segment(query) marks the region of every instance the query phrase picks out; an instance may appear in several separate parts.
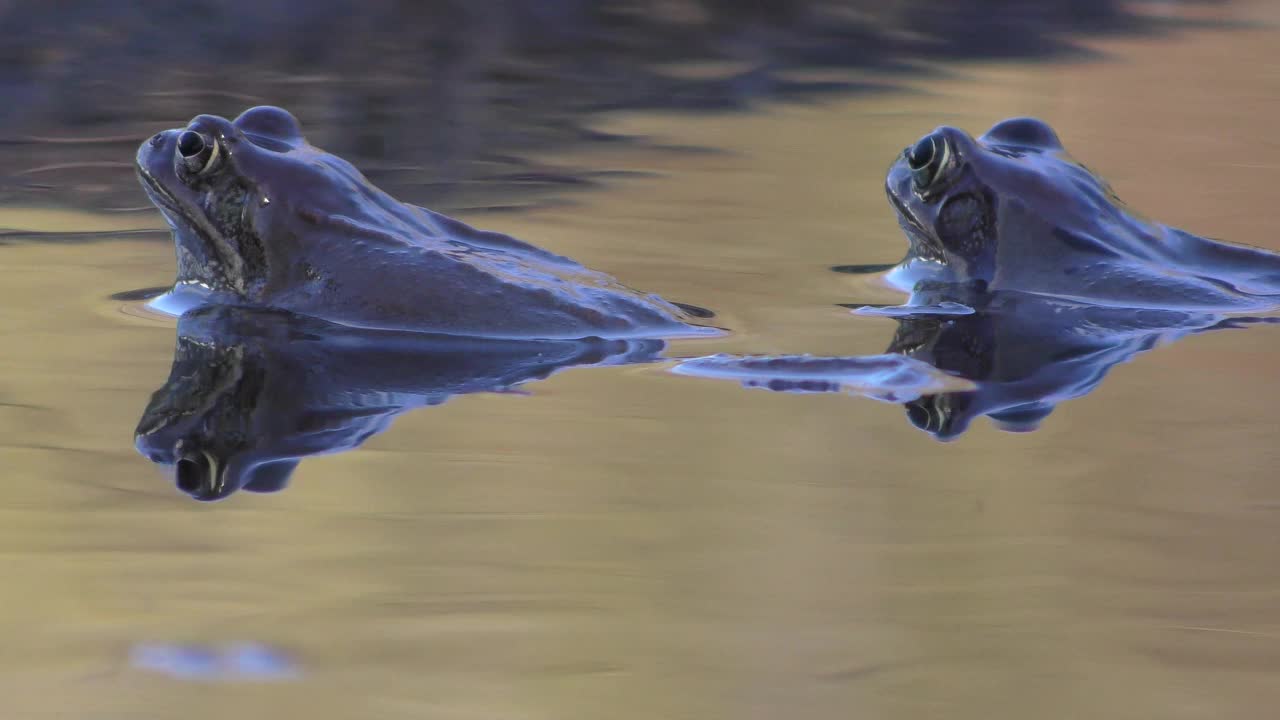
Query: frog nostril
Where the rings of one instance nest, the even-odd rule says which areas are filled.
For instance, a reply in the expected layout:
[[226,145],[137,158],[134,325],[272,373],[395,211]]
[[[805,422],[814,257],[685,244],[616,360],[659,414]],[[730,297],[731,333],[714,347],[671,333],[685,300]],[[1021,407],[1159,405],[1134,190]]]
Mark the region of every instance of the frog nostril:
[[191,158],[197,155],[204,149],[205,145],[203,137],[198,133],[189,130],[183,132],[179,137],[177,149],[181,156],[185,158]]
[[163,133],[158,133],[150,138],[150,145],[153,147],[158,147],[163,141]]

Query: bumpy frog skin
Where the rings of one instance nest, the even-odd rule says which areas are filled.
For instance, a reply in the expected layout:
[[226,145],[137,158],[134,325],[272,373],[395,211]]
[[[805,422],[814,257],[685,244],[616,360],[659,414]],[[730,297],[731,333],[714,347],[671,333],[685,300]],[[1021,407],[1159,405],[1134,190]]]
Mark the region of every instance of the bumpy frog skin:
[[902,152],[889,171],[885,188],[910,243],[907,257],[889,276],[892,282],[910,291],[922,282],[970,284],[990,291],[1015,290],[1113,307],[1231,311],[1270,309],[1280,304],[1280,256],[1264,250],[1210,240],[1139,218],[1127,210],[1106,183],[1069,158],[1055,132],[1046,123],[1030,118],[1003,120],[977,139],[954,127],[939,127]]
[[136,167],[144,188],[173,230],[177,255],[177,282],[161,306],[180,311],[203,304],[230,304],[276,308],[352,326],[508,338],[553,338],[673,336],[715,332],[688,324],[689,314],[656,296],[637,293],[608,276],[505,235],[477,230],[437,213],[400,202],[373,186],[349,163],[307,143],[294,116],[279,108],[256,106],[232,121],[209,115],[196,116],[187,127],[163,131],[140,145]]

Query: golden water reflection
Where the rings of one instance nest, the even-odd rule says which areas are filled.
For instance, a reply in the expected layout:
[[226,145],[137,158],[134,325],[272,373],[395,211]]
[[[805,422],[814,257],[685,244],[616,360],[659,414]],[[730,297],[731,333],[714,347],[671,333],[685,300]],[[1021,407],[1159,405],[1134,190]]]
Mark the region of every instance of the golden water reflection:
[[[297,714],[314,718],[1102,717],[1106,719],[1266,717],[1280,700],[1280,566],[1269,552],[1280,538],[1276,397],[1280,335],[1273,327],[1192,337],[1116,368],[1097,392],[1061,406],[1038,433],[1011,436],[980,423],[959,442],[942,446],[909,426],[898,407],[853,398],[762,393],[637,367],[576,369],[529,387],[532,397],[473,395],[406,415],[358,452],[307,459],[288,492],[204,506],[183,498],[130,444],[139,413],[170,367],[173,325],[125,313],[110,292],[164,284],[173,272],[169,247],[144,238],[72,245],[16,244],[0,248],[0,463],[7,485],[0,511],[5,580],[0,596],[0,696],[6,717],[203,718]],[[895,150],[939,123],[981,131],[1003,116],[1036,113],[1053,123],[1070,149],[1143,213],[1192,231],[1278,249],[1273,210],[1280,160],[1271,127],[1280,107],[1275,28],[1262,27],[1088,42],[1103,56],[1085,63],[971,65],[914,85],[917,92],[771,107],[743,116],[617,116],[608,127],[724,149],[716,154],[597,152],[599,165],[660,172],[575,198],[577,205],[482,221],[616,274],[630,284],[718,310],[732,337],[676,344],[676,352],[880,353],[894,330],[892,321],[852,317],[835,302],[876,301],[874,290],[824,268],[839,263],[896,261],[904,245],[882,194],[883,172]],[[298,657],[302,679],[280,683],[191,684],[127,667],[137,642],[262,642]],[[1194,10],[1280,23],[1280,11],[1262,1]]]

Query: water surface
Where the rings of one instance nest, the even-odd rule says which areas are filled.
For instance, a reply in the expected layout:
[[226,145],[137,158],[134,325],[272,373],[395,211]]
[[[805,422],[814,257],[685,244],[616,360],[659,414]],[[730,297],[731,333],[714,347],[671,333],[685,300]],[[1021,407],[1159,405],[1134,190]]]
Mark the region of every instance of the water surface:
[[[173,275],[172,248],[156,233],[120,234],[84,243],[17,240],[0,248],[0,466],[8,483],[0,513],[6,580],[0,595],[0,691],[7,717],[149,718],[296,715],[315,718],[996,717],[1215,718],[1267,716],[1280,700],[1280,569],[1270,551],[1280,539],[1276,397],[1280,330],[1272,326],[1191,336],[1116,367],[1093,394],[1061,404],[1036,433],[1004,434],[983,421],[948,445],[910,426],[899,406],[849,396],[776,394],[667,373],[663,364],[571,368],[525,387],[529,395],[471,394],[407,413],[356,451],[304,459],[286,491],[195,504],[132,447],[132,433],[151,393],[170,375],[175,324],[140,313],[112,293],[165,284]],[[673,343],[669,354],[754,353],[880,354],[894,333],[893,319],[855,316],[838,303],[895,302],[894,295],[828,266],[897,261],[906,247],[883,195],[883,172],[899,148],[943,122],[979,132],[1006,115],[1035,114],[1052,122],[1074,155],[1110,180],[1129,204],[1163,223],[1280,251],[1273,214],[1280,161],[1272,126],[1280,108],[1280,72],[1273,61],[1280,11],[1262,1],[1155,8],[1252,26],[1080,41],[1096,55],[1087,61],[944,65],[931,77],[894,75],[904,92],[830,95],[734,115],[632,111],[597,117],[595,130],[660,139],[652,148],[600,144],[556,152],[544,160],[625,172],[561,205],[465,217],[611,272],[629,284],[717,310],[729,337]],[[137,647],[219,647],[264,646],[293,662],[291,677],[275,682],[176,676],[130,660]],[[159,216],[27,203],[0,209],[0,228],[61,234],[160,228]],[[877,79],[874,72],[823,71],[848,81]]]

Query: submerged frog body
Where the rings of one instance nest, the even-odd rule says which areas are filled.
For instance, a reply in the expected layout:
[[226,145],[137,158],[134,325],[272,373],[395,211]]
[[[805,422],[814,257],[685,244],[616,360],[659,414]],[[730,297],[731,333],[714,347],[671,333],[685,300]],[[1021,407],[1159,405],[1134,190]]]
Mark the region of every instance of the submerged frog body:
[[179,311],[207,303],[269,307],[359,327],[513,338],[554,338],[672,336],[715,332],[689,324],[690,313],[656,296],[634,292],[608,276],[505,235],[478,230],[440,214],[400,202],[375,187],[349,163],[307,143],[294,116],[279,108],[256,106],[232,121],[209,115],[196,116],[187,127],[160,132],[140,146],[136,167],[144,188],[173,230],[177,255],[177,282],[162,304]]
[[454,396],[479,392],[507,392],[571,366],[624,364],[654,361],[665,344],[658,339],[512,340],[359,329],[274,310],[212,305],[194,309],[181,317],[170,377],[154,394],[137,427],[135,441],[139,452],[158,464],[172,466],[177,487],[198,500],[219,500],[237,491],[270,492],[283,489],[302,457],[349,450],[388,428],[397,415],[416,408],[441,404]]
[[1273,308],[1280,304],[1280,255],[1259,249],[1219,242],[1145,220],[1128,211],[1106,183],[1069,158],[1055,132],[1046,124],[1029,117],[1002,121],[977,140],[957,128],[940,127],[904,151],[888,172],[886,190],[910,243],[907,258],[890,273],[891,281],[909,291],[921,283],[965,284],[993,291],[1014,290],[1115,307],[1233,311]]

